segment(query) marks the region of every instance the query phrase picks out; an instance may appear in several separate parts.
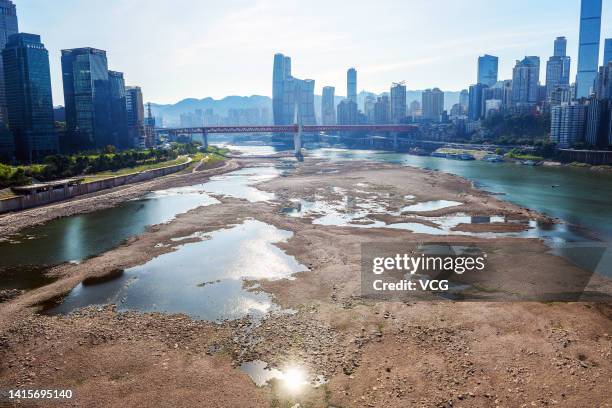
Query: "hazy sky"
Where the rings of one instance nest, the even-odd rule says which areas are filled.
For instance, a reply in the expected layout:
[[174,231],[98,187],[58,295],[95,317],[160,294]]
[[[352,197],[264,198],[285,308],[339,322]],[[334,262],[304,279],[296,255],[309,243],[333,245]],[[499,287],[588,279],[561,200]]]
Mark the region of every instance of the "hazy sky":
[[[437,86],[444,90],[460,90],[475,82],[477,55],[489,53],[500,57],[500,78],[510,78],[515,60],[527,55],[540,55],[543,67],[551,53],[555,36],[567,36],[568,53],[572,58],[572,79],[576,69],[580,0],[289,0],[13,0],[17,6],[20,31],[40,34],[50,54],[54,104],[63,104],[60,61],[60,49],[90,46],[107,50],[110,69],[124,71],[127,85],[141,85],[146,102],[173,103],[188,97],[203,98],[207,96],[218,98],[229,95],[271,95],[273,53],[282,52],[292,57],[293,74],[298,77],[315,79],[317,94],[325,84],[335,86],[337,95],[346,95],[346,70],[353,65],[358,71],[358,90],[385,92],[393,81],[405,80],[408,89],[421,89]],[[602,38],[612,37],[612,0],[603,0]]]

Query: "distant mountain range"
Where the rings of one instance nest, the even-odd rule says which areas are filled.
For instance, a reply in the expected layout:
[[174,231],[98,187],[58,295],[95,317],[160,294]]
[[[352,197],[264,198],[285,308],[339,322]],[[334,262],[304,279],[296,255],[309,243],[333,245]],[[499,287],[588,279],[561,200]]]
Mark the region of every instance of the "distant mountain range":
[[[268,109],[270,117],[272,117],[272,101],[269,96],[253,95],[251,96],[228,96],[218,100],[208,97],[201,99],[190,98],[182,100],[175,104],[159,104],[151,103],[152,112],[155,117],[162,117],[164,126],[176,126],[180,125],[180,114],[191,113],[198,109],[204,110],[209,109],[213,109],[214,113],[225,117],[230,109],[247,109],[256,108],[260,109],[264,108]],[[459,92],[454,91],[445,92],[445,109],[449,110],[454,104],[459,102]],[[421,101],[422,90],[407,90],[407,105],[414,100]],[[321,100],[321,95],[315,95],[315,112],[318,118],[320,118]],[[366,96],[371,93],[363,91],[358,94],[358,104],[361,110]],[[336,95],[335,99],[336,105],[345,97]]]

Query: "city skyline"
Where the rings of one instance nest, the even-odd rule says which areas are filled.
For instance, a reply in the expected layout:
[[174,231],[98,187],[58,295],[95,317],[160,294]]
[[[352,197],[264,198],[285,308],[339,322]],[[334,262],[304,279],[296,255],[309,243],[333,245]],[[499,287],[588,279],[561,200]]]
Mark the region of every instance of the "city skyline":
[[[125,83],[142,85],[145,99],[161,103],[173,103],[188,97],[222,97],[230,95],[271,95],[270,58],[277,51],[293,57],[297,77],[316,79],[315,93],[320,95],[323,86],[333,86],[343,91],[348,67],[354,66],[359,74],[357,91],[388,92],[391,82],[405,80],[407,89],[437,88],[458,91],[474,83],[477,57],[487,53],[499,57],[499,79],[510,79],[516,61],[527,55],[537,55],[545,62],[551,54],[551,42],[560,35],[568,38],[567,55],[577,62],[580,1],[576,0],[545,2],[536,5],[526,1],[507,2],[502,5],[478,1],[472,12],[459,22],[453,18],[460,5],[445,1],[414,5],[390,2],[384,6],[354,3],[350,9],[342,8],[340,2],[295,13],[300,2],[278,2],[270,0],[251,2],[235,1],[213,7],[205,2],[179,1],[181,13],[169,9],[167,2],[113,1],[92,1],[85,5],[73,0],[49,3],[36,0],[15,0],[21,31],[39,34],[49,50],[54,104],[63,105],[60,59],[60,50],[88,46],[107,50],[110,69],[126,73]],[[611,28],[604,23],[610,19],[612,1],[604,0],[603,5],[600,61],[603,57],[604,38],[612,37]],[[345,27],[340,11],[352,17],[359,32]],[[124,32],[106,29],[105,19],[128,29]],[[146,29],[156,20],[164,29]],[[577,64],[572,64],[571,81],[575,78]],[[402,15],[414,16],[408,25]],[[412,38],[426,38],[430,41],[414,42]],[[544,83],[544,72],[540,69],[540,82]],[[273,29],[286,31],[280,37]],[[172,84],[161,79],[173,77]],[[249,74],[244,75],[246,64]]]

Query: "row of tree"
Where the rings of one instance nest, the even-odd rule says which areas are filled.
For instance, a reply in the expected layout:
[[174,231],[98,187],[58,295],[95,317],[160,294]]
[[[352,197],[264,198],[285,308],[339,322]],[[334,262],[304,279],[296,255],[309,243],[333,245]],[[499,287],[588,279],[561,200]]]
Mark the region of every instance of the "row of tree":
[[102,152],[82,153],[71,155],[54,155],[46,157],[43,163],[17,167],[0,164],[0,188],[29,184],[34,179],[42,181],[46,181],[108,171],[115,171],[126,168],[132,168],[145,164],[152,164],[175,159],[180,155],[189,154],[195,154],[198,150],[199,145],[195,143],[175,143],[166,148],[139,150],[116,151],[113,146],[109,146]]

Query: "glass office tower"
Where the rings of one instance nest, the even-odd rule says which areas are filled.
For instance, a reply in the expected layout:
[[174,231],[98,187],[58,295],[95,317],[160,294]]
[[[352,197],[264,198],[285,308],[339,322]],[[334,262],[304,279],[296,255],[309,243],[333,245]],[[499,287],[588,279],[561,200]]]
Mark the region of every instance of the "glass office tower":
[[604,44],[604,57],[603,61],[602,66],[606,66],[608,62],[612,61],[612,38],[606,38]]
[[[18,24],[16,8],[11,0],[0,0],[0,53],[5,47],[11,35],[18,33]],[[0,56],[0,122],[6,122],[7,110],[5,96],[5,82],[3,72],[3,65]]]
[[58,140],[54,125],[50,73],[48,53],[38,35],[20,33],[11,36],[2,53],[4,68],[4,77],[6,85],[5,93],[8,110],[8,124],[14,138],[17,158],[24,162],[40,161],[45,156],[58,153]]
[[111,138],[111,142],[110,144],[120,149],[125,149],[130,147],[131,143],[128,136],[127,113],[126,94],[124,76],[122,72],[113,71],[109,71],[110,92],[111,102],[111,115],[112,119]]
[[143,145],[144,135],[144,107],[142,91],[140,87],[135,86],[129,87],[129,85],[126,89],[127,124],[129,137],[128,139],[129,147],[135,147]]
[[107,59],[105,51],[92,48],[79,48],[77,49],[62,50],[62,69],[67,128],[72,140],[73,148],[80,149],[87,149],[102,148],[112,143],[112,120],[110,86]]
[[478,65],[477,82],[488,86],[489,87],[493,86],[497,82],[498,74],[498,57],[486,54],[478,58]]
[[579,41],[578,64],[578,68],[576,80],[576,99],[589,96],[593,87],[598,69],[601,23],[602,0],[581,0],[580,26]]

